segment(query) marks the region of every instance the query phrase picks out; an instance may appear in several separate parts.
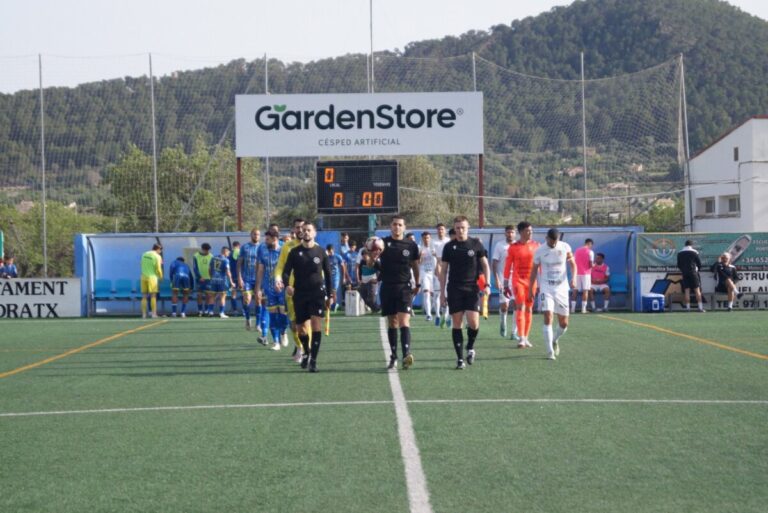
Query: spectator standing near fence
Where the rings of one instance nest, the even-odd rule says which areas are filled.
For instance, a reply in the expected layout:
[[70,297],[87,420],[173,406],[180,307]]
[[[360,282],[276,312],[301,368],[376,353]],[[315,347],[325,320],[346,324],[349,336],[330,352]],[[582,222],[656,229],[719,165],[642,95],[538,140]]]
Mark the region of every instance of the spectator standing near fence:
[[587,238],[584,243],[584,245],[576,250],[573,255],[576,263],[576,276],[575,281],[576,287],[572,293],[573,295],[571,301],[570,311],[575,312],[577,303],[576,298],[579,293],[581,296],[581,313],[586,313],[589,294],[591,287],[591,271],[595,258],[593,250],[593,239]]
[[699,272],[702,266],[698,251],[694,249],[692,240],[685,240],[685,246],[677,253],[677,266],[682,275],[682,285],[684,296],[685,311],[690,311],[690,296],[692,292],[695,293],[699,312],[705,312],[702,300],[700,283],[701,283]]
[[14,257],[6,255],[4,259],[0,260],[0,278],[18,278],[18,272],[17,267],[14,262]]
[[147,314],[148,299],[152,318],[157,318],[157,295],[159,291],[159,282],[163,279],[162,258],[162,245],[156,242],[151,250],[144,253],[141,259],[141,275],[140,284],[142,297],[141,298],[141,306],[142,318],[146,320]]

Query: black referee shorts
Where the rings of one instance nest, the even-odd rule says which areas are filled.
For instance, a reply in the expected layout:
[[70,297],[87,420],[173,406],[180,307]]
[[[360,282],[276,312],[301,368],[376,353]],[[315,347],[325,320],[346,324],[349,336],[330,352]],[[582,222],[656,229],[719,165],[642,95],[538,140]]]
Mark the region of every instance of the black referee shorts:
[[475,311],[479,312],[481,304],[480,300],[479,289],[476,284],[462,287],[450,287],[450,281],[447,291],[447,300],[450,314],[466,311]]
[[295,317],[295,322],[298,324],[302,324],[314,316],[323,317],[325,310],[325,296],[322,294],[296,294],[293,298]]
[[382,284],[380,289],[381,303],[381,315],[384,316],[396,315],[398,313],[412,313],[412,302],[413,296],[410,284]]
[[700,287],[700,278],[699,273],[693,273],[689,274],[685,272],[682,276],[682,287],[685,289],[695,289]]

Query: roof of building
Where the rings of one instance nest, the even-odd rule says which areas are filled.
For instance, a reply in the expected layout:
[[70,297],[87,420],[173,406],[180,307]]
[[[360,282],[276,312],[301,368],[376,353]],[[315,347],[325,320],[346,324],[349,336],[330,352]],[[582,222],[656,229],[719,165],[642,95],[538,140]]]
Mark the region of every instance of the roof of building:
[[692,160],[696,158],[718,143],[723,139],[744,125],[750,121],[757,119],[768,119],[768,115],[756,115],[748,118],[733,127],[724,133],[719,137],[699,151],[689,159]]

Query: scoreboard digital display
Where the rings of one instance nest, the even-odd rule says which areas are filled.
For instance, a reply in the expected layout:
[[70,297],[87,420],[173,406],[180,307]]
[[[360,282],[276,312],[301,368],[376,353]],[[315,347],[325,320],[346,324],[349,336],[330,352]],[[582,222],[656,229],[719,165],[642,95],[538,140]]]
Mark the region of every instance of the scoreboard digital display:
[[398,163],[393,160],[379,160],[353,161],[335,161],[317,162],[316,169],[317,197],[317,210],[319,214],[331,215],[380,214],[397,213],[399,209],[398,176]]

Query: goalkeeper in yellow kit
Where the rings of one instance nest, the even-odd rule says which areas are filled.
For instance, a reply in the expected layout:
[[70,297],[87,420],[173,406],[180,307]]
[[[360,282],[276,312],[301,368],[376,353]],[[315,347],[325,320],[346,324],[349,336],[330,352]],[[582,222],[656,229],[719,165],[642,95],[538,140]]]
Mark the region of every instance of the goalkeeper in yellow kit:
[[[292,273],[288,284],[284,284],[282,280],[283,271],[289,254],[292,249],[301,244],[302,228],[305,222],[302,218],[298,218],[293,220],[293,239],[286,241],[283,245],[275,268],[273,277],[276,290],[280,291],[284,289],[285,285],[293,285],[294,278]],[[296,347],[293,356],[295,361],[300,362],[302,354],[302,344],[298,337],[297,328],[295,321],[295,314],[293,298],[286,296],[286,308],[290,322],[290,328]]]
[[141,304],[142,318],[147,318],[147,299],[150,299],[151,315],[152,319],[157,317],[157,295],[159,291],[159,282],[163,279],[162,258],[162,245],[156,242],[151,250],[144,253],[141,259]]

